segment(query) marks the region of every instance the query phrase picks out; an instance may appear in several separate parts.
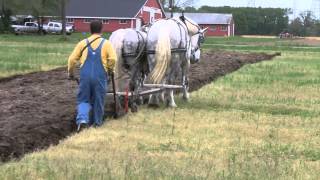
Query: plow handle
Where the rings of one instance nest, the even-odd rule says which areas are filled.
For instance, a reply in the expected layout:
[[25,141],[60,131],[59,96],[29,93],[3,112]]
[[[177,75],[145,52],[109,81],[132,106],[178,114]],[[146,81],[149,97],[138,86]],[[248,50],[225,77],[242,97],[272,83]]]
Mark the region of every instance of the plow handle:
[[116,89],[115,82],[114,73],[110,73],[112,84],[113,88],[113,92],[114,104],[114,118],[117,118],[118,117],[117,112],[117,102],[116,93]]

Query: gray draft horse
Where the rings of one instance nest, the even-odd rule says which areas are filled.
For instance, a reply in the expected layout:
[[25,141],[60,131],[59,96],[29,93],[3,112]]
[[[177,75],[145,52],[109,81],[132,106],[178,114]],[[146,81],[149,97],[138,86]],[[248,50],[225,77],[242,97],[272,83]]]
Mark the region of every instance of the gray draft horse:
[[[200,46],[204,41],[204,35],[208,28],[203,29],[196,23],[190,19],[184,16],[160,20],[155,22],[149,29],[147,39],[147,47],[146,49],[150,75],[149,73],[148,80],[153,84],[168,84],[172,85],[176,83],[178,75],[182,75],[181,79],[183,87],[183,97],[185,100],[189,100],[188,85],[188,74],[190,66],[190,63],[195,63],[200,61],[201,50]],[[167,90],[165,96],[167,105],[170,107],[176,107],[176,104],[174,100],[174,90]],[[159,95],[151,95],[149,99],[149,105],[159,106]]]
[[[146,60],[145,54],[145,50],[147,34],[145,32],[132,29],[119,29],[111,34],[109,39],[115,50],[117,55],[118,59],[116,63],[115,78],[117,90],[119,92],[133,92],[137,93],[137,92],[143,81],[148,69],[148,64]],[[135,98],[132,103],[136,106]]]

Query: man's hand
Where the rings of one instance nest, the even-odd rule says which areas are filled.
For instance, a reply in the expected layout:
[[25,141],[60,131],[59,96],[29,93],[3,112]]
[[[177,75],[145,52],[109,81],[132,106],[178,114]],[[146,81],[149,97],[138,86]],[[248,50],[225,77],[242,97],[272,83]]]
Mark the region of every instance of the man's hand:
[[109,68],[107,72],[109,76],[110,76],[114,75],[114,71],[110,69]]

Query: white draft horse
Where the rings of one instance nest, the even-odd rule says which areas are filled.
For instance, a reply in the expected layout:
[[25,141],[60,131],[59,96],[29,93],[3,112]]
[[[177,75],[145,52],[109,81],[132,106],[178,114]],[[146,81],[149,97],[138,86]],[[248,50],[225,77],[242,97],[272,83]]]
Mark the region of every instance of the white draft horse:
[[[153,84],[167,84],[171,85],[175,84],[179,75],[181,75],[181,83],[183,86],[183,99],[187,100],[189,99],[188,86],[188,74],[190,66],[190,63],[195,63],[200,61],[201,50],[200,47],[204,40],[204,35],[208,28],[203,29],[196,23],[190,19],[184,16],[160,20],[155,22],[149,29],[147,39],[147,45],[146,49],[150,75],[149,73],[148,80]],[[167,90],[164,97],[166,97],[165,101],[169,107],[176,107],[176,104],[174,100],[174,90]],[[149,105],[155,106],[159,105],[159,95],[151,95],[149,101]]]

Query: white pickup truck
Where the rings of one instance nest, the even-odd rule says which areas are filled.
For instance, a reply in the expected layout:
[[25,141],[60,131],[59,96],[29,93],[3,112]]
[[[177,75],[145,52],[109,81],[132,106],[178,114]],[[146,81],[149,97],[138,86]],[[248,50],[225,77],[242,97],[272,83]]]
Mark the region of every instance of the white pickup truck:
[[[10,26],[14,29],[15,34],[17,35],[25,33],[37,33],[39,29],[38,24],[35,22],[27,22],[23,25],[14,25]],[[46,25],[43,25],[42,29],[43,33],[47,34],[48,33],[61,34],[62,32],[62,23],[56,22],[50,22]],[[69,25],[67,25],[66,28],[66,32],[69,36],[74,30],[73,29],[73,26]]]
[[[58,22],[49,22],[48,24],[43,26],[43,29],[44,33],[48,33],[61,34],[62,32],[62,23]],[[74,29],[72,25],[66,25],[66,32],[68,35],[72,35],[70,34],[73,33]]]
[[39,25],[35,22],[25,22],[25,24],[23,25],[13,25],[11,26],[13,29],[16,35],[22,34],[23,33],[37,33],[39,29],[38,26]]

